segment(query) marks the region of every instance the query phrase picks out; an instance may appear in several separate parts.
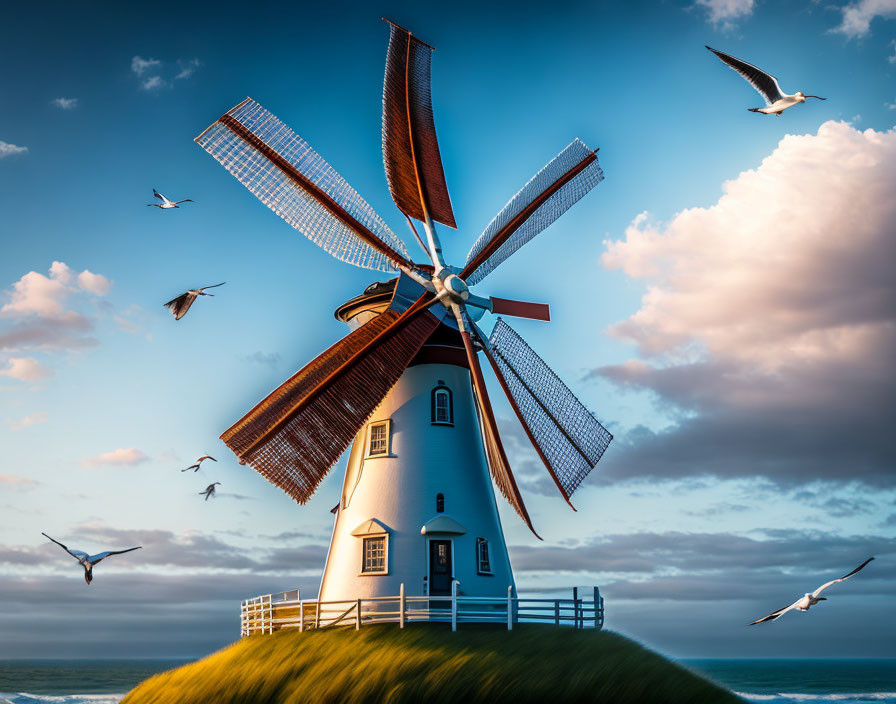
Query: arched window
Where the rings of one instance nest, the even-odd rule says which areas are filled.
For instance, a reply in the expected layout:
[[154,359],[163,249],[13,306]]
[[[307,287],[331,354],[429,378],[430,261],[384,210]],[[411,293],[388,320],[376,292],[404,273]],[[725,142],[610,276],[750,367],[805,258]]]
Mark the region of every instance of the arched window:
[[444,496],[442,493],[438,493],[436,499],[436,513],[444,513]]
[[440,381],[440,385],[436,386],[432,391],[432,395],[431,418],[432,424],[447,425],[453,425],[453,403],[452,394],[449,388]]

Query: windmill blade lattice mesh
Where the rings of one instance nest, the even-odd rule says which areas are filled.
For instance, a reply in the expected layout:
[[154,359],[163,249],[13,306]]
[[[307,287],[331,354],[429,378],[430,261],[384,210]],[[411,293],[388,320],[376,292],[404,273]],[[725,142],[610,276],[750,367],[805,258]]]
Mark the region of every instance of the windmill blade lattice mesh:
[[[520,248],[549,226],[579,200],[602,181],[604,176],[595,154],[580,140],[576,139],[527,183],[494,218],[474,244],[468,255],[463,277],[470,286],[478,283]],[[552,194],[521,222],[516,220],[554,185],[586,160],[584,167]],[[471,271],[466,270],[487,248],[498,247]]]
[[390,38],[387,54],[383,96],[383,155],[386,174],[392,196],[398,208],[408,216],[425,221],[425,209],[433,220],[452,227],[456,225],[444,173],[434,122],[431,94],[431,62],[432,48],[418,40],[405,30],[390,23]]
[[612,435],[605,429],[573,394],[565,384],[509,325],[499,318],[489,339],[489,351],[497,364],[516,403],[532,435],[548,462],[556,480],[569,498],[598,462],[612,439]]
[[[398,379],[413,357],[439,324],[439,319],[426,310],[417,314],[387,310],[341,340],[295,374],[222,435],[222,439],[237,456],[300,503],[304,503],[312,496],[318,485]],[[273,427],[282,426],[265,441],[252,449],[253,444]]]
[[[400,264],[406,265],[410,259],[403,243],[355,190],[321,157],[300,137],[255,101],[248,99],[226,113],[195,140],[266,205],[289,224],[338,259],[368,269],[394,273]],[[335,215],[309,190],[302,187],[261,150],[248,142],[226,124],[235,121],[325,194],[366,232],[359,232]],[[365,241],[362,237],[379,240],[383,247]]]

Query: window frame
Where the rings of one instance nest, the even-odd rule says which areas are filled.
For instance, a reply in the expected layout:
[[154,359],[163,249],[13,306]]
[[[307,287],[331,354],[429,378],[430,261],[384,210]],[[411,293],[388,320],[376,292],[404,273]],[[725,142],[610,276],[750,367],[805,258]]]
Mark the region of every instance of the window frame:
[[445,510],[444,508],[445,502],[445,498],[443,493],[438,493],[436,497],[436,514],[443,514]]
[[[389,572],[389,537],[388,533],[367,535],[362,537],[361,546],[361,569],[358,576],[376,576],[387,575]],[[375,540],[382,540],[383,548],[383,568],[380,570],[366,569],[367,565],[367,547],[369,542]]]
[[[365,446],[365,459],[370,458],[391,457],[391,419],[384,419],[386,420],[375,421],[368,424],[367,435]],[[372,453],[373,431],[374,427],[385,427],[385,452]]]
[[[480,537],[476,537],[476,560],[477,574],[482,575],[493,576],[493,572],[491,562],[491,557],[489,549],[489,543],[488,539]],[[482,547],[485,551],[485,562],[482,558]],[[485,564],[486,569],[483,569],[483,561]]]
[[[454,426],[453,400],[453,394],[450,388],[443,383],[440,383],[431,390],[431,425]],[[448,400],[448,421],[437,420],[437,405],[436,400],[440,392],[444,392]]]

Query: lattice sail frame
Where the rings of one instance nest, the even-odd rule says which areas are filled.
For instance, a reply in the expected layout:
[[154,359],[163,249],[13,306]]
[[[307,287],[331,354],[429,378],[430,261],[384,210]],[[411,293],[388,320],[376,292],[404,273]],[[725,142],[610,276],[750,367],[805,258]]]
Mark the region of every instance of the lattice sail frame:
[[439,325],[445,311],[436,310],[436,314],[424,309],[422,299],[402,313],[388,309],[342,339],[290,378],[223,434],[221,438],[243,463],[248,463],[257,471],[300,503],[306,503],[333,465],[347,448],[406,368],[409,362]]
[[428,216],[434,221],[456,229],[455,219],[445,178],[434,122],[431,94],[431,57],[433,48],[418,39],[406,30],[390,22],[390,33],[384,81],[382,142],[384,165],[391,194],[396,205],[405,215],[425,222]]
[[[310,145],[254,100],[248,98],[227,113],[194,140],[216,159],[268,207],[294,228],[338,259],[363,268],[393,273],[410,264],[410,258],[404,244],[368,204]],[[318,188],[351,218],[368,231],[364,236],[377,238],[385,246],[378,248],[365,241],[358,232],[334,214],[313,193],[296,182],[267,155],[240,136],[229,126],[235,121]]]
[[575,396],[566,385],[507,323],[499,317],[490,337],[485,344],[487,353],[496,364],[531,436],[563,494],[568,499],[596,465],[614,437]]
[[[550,225],[604,179],[604,175],[595,152],[589,149],[582,141],[575,139],[524,186],[492,220],[474,244],[467,256],[465,268],[461,275],[471,286],[481,281],[499,265]],[[520,223],[513,222],[558,182],[562,185]],[[507,239],[479,264],[474,263],[498,236]],[[572,173],[570,180],[562,181]]]

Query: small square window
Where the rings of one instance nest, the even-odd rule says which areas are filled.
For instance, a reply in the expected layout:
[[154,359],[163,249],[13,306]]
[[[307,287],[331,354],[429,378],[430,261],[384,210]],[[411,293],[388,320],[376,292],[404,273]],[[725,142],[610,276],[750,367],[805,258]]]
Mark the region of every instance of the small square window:
[[383,421],[374,423],[369,426],[369,431],[368,448],[367,457],[388,455],[390,450],[389,445],[389,421]]
[[477,571],[482,574],[491,574],[492,572],[490,564],[488,545],[488,541],[483,538],[477,538],[476,544],[477,556]]
[[363,554],[362,573],[387,573],[386,560],[386,536],[377,536],[375,537],[368,537],[363,539]]

